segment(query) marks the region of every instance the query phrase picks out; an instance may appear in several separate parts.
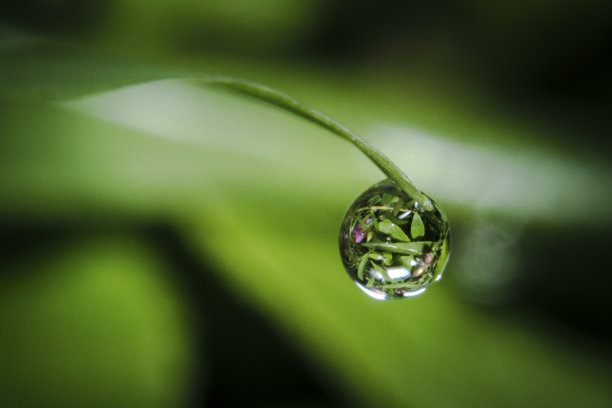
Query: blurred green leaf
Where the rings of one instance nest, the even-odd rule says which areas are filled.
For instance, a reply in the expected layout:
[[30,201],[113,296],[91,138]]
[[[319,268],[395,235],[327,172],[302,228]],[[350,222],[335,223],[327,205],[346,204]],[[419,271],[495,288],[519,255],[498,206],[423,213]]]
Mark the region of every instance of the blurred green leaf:
[[[0,66],[0,95],[7,110],[20,105],[24,111],[13,120],[6,112],[0,127],[24,126],[18,119],[50,108],[37,105],[40,101],[64,100],[154,79],[200,77],[210,73],[245,76],[275,85],[349,124],[407,170],[413,180],[435,198],[463,209],[520,217],[526,221],[591,224],[612,223],[612,208],[605,204],[610,196],[607,181],[612,174],[609,164],[591,156],[585,156],[583,147],[555,144],[550,142],[552,134],[520,125],[500,113],[482,112],[474,101],[445,89],[443,97],[423,98],[437,91],[417,82],[403,92],[388,93],[386,89],[394,84],[379,78],[369,82],[348,79],[290,69],[280,71],[261,64],[247,66],[218,61],[205,65],[127,59],[79,48],[33,40],[25,45],[19,39],[0,44],[0,54],[6,63]],[[373,183],[381,176],[345,143],[284,113],[240,99],[188,88],[177,81],[161,81],[122,89],[73,102],[70,107],[101,119],[107,124],[115,124],[150,135],[202,145],[217,158],[219,154],[249,156],[284,161],[285,172],[302,156],[325,153],[307,170],[296,171],[294,177],[311,184],[316,174],[340,173],[345,176],[339,188],[363,188],[363,180]],[[27,132],[38,123],[26,123],[24,129],[2,129],[4,134]],[[179,157],[165,152],[162,160],[168,162]],[[143,153],[149,148],[149,141],[140,140]],[[292,144],[308,149],[301,155]],[[119,143],[123,143],[118,131],[112,131]],[[51,123],[45,131],[54,132],[56,127]],[[76,129],[68,128],[61,132],[74,133]],[[75,116],[77,123],[86,121]]]
[[[179,76],[199,69],[158,68],[154,63],[132,65],[80,53],[12,51],[12,58],[1,69],[0,131],[3,136],[0,165],[0,212],[11,219],[48,219],[161,218],[181,225],[202,258],[219,266],[217,272],[230,290],[264,311],[309,353],[320,358],[339,384],[372,406],[583,406],[607,406],[611,371],[598,360],[599,354],[566,337],[562,328],[549,334],[528,328],[532,320],[503,320],[468,307],[440,283],[422,297],[403,302],[377,303],[359,293],[344,272],[337,253],[337,229],[345,208],[359,192],[381,178],[377,170],[347,144],[325,132],[268,106],[174,81],[146,83],[62,103],[49,103],[49,99],[76,97],[140,81]],[[365,100],[346,88],[320,85],[312,78],[289,73],[301,98],[339,107],[342,116],[352,118],[383,151],[391,151],[417,183],[447,207],[453,226],[490,212],[513,221],[520,233],[520,223],[610,223],[608,165],[571,157],[518,138],[510,154],[503,145],[472,146],[459,130],[458,142],[437,136],[437,132],[410,128],[383,91]],[[473,117],[462,122],[463,133],[508,133],[506,127]],[[434,122],[439,106],[415,96],[403,106],[418,107],[421,124]],[[399,125],[379,124],[386,111],[394,112]],[[115,270],[137,270],[142,267],[136,262]],[[478,252],[467,250],[455,257],[466,258]],[[415,143],[423,154],[413,155]]]
[[[302,347],[321,358],[336,374],[333,378],[372,406],[489,406],[510,407],[538,405],[550,407],[583,405],[605,407],[609,401],[610,371],[585,349],[578,348],[559,331],[550,339],[546,333],[528,329],[527,325],[509,323],[466,306],[445,290],[443,282],[432,287],[425,295],[405,301],[377,302],[363,295],[353,284],[342,268],[335,239],[336,225],[323,222],[327,218],[318,211],[300,211],[309,204],[290,199],[284,202],[276,196],[266,199],[264,205],[242,206],[238,194],[227,193],[223,198],[224,206],[215,208],[205,217],[189,221],[184,228],[192,233],[194,246],[205,257],[213,256],[222,267],[219,271],[228,289],[258,305],[290,332]],[[294,208],[278,218],[292,226],[283,232],[262,223],[267,214],[280,212],[280,207]],[[293,221],[296,213],[304,224],[316,223],[321,226],[321,235],[304,234]]]
[[89,407],[160,407],[177,406],[185,401],[191,364],[189,360],[191,349],[185,304],[167,278],[162,266],[150,250],[127,237],[110,236],[104,239],[92,239],[22,263],[11,270],[4,270],[0,281],[0,321],[3,325],[0,340],[0,400],[4,406]]

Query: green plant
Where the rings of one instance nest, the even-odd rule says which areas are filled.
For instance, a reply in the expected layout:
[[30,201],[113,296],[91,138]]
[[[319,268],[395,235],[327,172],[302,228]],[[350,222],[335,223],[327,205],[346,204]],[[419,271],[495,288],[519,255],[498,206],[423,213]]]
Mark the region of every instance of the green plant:
[[345,268],[358,287],[371,297],[380,300],[409,297],[423,293],[431,283],[440,279],[449,257],[450,227],[443,212],[434,201],[419,190],[398,166],[364,139],[343,125],[309,106],[273,89],[247,81],[231,78],[210,78],[205,80],[194,80],[198,83],[226,88],[267,102],[291,112],[319,125],[350,142],[372,161],[389,178],[373,186],[356,199],[346,213],[340,231],[340,252]]

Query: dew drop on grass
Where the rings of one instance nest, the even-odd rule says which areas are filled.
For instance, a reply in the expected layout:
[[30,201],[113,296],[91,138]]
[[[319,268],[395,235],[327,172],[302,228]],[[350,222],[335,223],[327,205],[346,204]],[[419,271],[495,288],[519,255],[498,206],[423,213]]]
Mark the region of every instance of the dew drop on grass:
[[340,250],[343,263],[348,273],[360,289],[373,298],[382,300],[415,296],[424,292],[431,283],[440,279],[448,260],[450,251],[450,228],[445,216],[433,200],[433,210],[428,211],[421,207],[413,197],[396,187],[394,182],[386,180],[371,187],[358,197],[348,209],[341,225],[340,238]]

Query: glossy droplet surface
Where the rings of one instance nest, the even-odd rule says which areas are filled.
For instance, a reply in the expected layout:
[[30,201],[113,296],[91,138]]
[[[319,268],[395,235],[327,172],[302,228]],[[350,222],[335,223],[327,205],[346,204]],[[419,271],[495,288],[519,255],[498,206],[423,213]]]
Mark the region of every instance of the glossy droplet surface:
[[381,300],[414,296],[423,293],[431,283],[440,279],[449,257],[450,249],[450,228],[445,216],[433,200],[433,209],[428,211],[421,207],[414,198],[398,188],[390,181],[384,181],[371,187],[357,198],[347,211],[341,226],[340,237],[340,250],[343,263],[349,275],[362,290],[371,297]]

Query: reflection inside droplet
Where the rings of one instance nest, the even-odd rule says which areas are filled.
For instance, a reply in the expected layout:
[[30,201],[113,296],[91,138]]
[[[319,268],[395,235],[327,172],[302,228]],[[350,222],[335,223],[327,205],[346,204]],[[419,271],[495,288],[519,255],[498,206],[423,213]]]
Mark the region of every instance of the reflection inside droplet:
[[409,269],[404,267],[392,267],[387,269],[387,273],[390,279],[395,280],[412,277]]
[[373,186],[357,198],[348,210],[342,223],[340,234],[340,250],[343,263],[347,271],[358,287],[371,297],[380,300],[415,296],[424,292],[431,283],[440,279],[449,257],[450,229],[445,216],[434,202],[433,210],[428,211],[418,205],[417,200],[395,186],[393,182],[387,180]]

